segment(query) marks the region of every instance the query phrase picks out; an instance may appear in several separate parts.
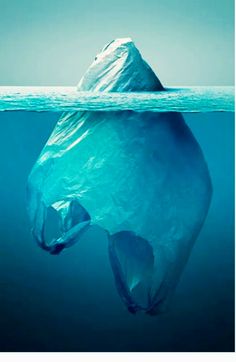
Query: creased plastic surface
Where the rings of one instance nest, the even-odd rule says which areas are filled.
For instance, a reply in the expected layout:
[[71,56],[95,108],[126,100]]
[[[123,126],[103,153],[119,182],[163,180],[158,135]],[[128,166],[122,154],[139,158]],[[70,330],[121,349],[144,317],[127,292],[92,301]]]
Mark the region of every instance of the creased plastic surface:
[[[73,112],[65,114],[61,117],[29,176],[28,189],[29,212],[31,219],[34,236],[41,247],[54,254],[74,244],[91,224],[97,224],[108,232],[109,246],[109,256],[118,292],[130,311],[145,310],[151,314],[159,313],[172,293],[206,216],[211,198],[211,184],[206,164],[199,146],[185,123],[180,113],[122,112]],[[142,59],[130,38],[113,42],[98,56],[79,84],[79,90],[132,91],[163,90],[161,84],[150,68]],[[52,235],[48,230],[53,223],[55,224]]]

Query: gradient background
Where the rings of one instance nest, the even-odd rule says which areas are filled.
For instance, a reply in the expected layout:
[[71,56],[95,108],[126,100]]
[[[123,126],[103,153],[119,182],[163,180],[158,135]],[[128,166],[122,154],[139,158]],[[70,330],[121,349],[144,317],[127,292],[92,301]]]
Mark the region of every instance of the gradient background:
[[[234,351],[234,115],[223,113],[199,114],[185,114],[185,119],[201,146],[208,164],[213,184],[213,197],[208,216],[178,285],[170,312],[153,318],[142,314],[134,316],[128,313],[117,294],[107,254],[107,240],[101,231],[94,229],[78,243],[58,256],[49,255],[33,242],[26,210],[25,188],[28,175],[59,116],[55,113],[0,112],[0,166],[0,351]],[[4,1],[0,0],[0,76],[1,85],[75,85],[99,49],[112,38],[129,35],[133,37],[144,56],[154,68],[164,84],[173,85],[229,85],[233,83],[233,0],[213,1],[123,1]]]
[[161,80],[166,85],[233,85],[233,74],[234,0],[132,0],[42,0],[38,1],[26,0],[0,0],[0,75],[0,85],[75,85],[90,64],[96,54],[105,44],[118,37],[132,37],[136,44]]

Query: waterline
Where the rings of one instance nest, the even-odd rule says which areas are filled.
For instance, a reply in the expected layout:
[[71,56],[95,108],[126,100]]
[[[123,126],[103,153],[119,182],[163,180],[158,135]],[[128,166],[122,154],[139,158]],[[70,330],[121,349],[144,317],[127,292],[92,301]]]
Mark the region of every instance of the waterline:
[[178,88],[168,87],[165,91],[157,92],[122,93],[112,92],[78,92],[75,87],[9,87],[0,87],[0,111],[35,111],[39,112],[48,111],[53,112],[76,111],[118,111],[123,110],[142,111],[165,112],[234,112],[234,87],[229,86],[203,87],[182,87]]

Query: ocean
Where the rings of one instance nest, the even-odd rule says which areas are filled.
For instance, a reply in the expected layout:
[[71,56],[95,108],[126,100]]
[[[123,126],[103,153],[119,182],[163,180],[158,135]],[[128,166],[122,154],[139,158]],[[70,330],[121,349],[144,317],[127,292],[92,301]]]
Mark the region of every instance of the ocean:
[[60,114],[56,112],[0,111],[1,135],[0,149],[1,169],[0,179],[1,193],[0,245],[0,351],[75,351],[93,352],[106,351],[129,352],[142,351],[149,352],[193,351],[197,352],[210,351],[234,351],[234,114],[230,112],[184,113],[184,118],[200,145],[208,165],[213,187],[213,195],[208,215],[177,286],[169,311],[156,316],[149,316],[142,313],[133,315],[128,312],[117,294],[108,258],[106,234],[101,229],[94,227],[74,246],[65,250],[59,255],[51,255],[40,249],[32,238],[26,206],[26,185],[28,176],[38,156],[51,133]]

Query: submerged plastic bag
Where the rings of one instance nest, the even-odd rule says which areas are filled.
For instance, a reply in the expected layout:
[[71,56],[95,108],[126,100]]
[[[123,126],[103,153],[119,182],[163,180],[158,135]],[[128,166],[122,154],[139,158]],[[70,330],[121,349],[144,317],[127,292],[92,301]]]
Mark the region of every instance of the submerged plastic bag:
[[[207,214],[211,196],[211,184],[207,166],[199,146],[180,113],[160,113],[123,111],[119,112],[85,112],[71,112],[62,115],[30,174],[28,184],[28,204],[34,238],[42,248],[54,254],[74,244],[90,226],[96,224],[107,231],[109,242],[109,256],[117,288],[120,295],[130,312],[144,310],[151,314],[156,314],[161,311],[172,293]],[[163,87],[149,66],[145,63],[140,54],[130,39],[118,39],[105,47],[92,64],[79,84],[78,90],[105,91],[163,91]]]

